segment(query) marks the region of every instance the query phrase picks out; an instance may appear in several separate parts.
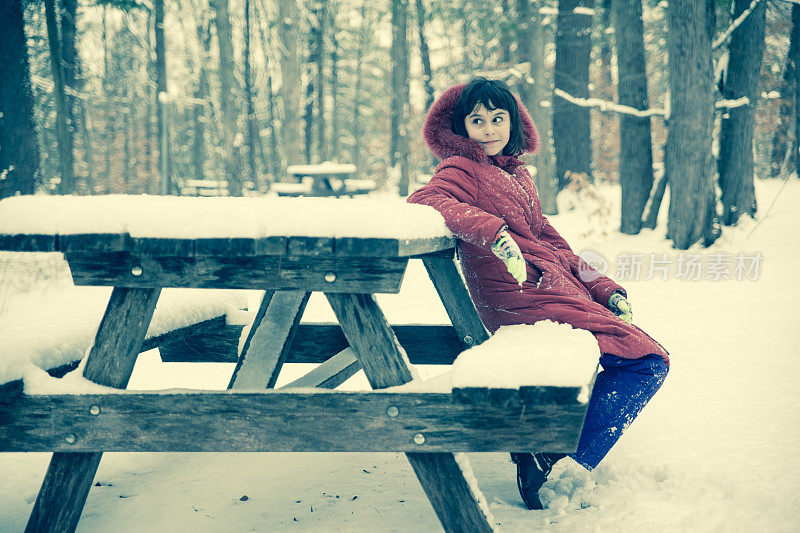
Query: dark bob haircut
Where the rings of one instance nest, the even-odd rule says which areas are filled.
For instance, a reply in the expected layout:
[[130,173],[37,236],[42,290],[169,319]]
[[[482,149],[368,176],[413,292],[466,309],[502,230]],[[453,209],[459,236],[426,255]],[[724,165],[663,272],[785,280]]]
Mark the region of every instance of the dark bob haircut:
[[502,153],[506,155],[518,155],[522,153],[526,144],[517,102],[506,83],[500,80],[490,80],[483,77],[475,77],[465,86],[456,104],[452,117],[451,130],[458,135],[469,138],[464,121],[465,117],[470,114],[479,103],[484,105],[487,110],[502,109],[508,112],[510,117],[510,135],[509,140]]

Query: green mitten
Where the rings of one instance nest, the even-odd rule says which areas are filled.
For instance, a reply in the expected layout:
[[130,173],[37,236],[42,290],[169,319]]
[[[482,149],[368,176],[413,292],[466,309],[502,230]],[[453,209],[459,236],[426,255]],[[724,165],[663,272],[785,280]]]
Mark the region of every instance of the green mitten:
[[609,299],[608,304],[608,308],[616,315],[628,323],[632,323],[632,307],[626,298],[621,293],[614,293]]
[[521,285],[527,279],[526,264],[519,247],[507,231],[501,230],[497,235],[491,247],[491,251],[500,259],[502,260],[509,272],[517,281]]

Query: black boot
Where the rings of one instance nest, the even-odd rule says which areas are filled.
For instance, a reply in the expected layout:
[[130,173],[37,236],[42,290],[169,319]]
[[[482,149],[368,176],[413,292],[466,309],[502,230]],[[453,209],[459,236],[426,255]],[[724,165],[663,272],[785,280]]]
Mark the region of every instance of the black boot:
[[541,510],[543,507],[538,492],[545,482],[552,469],[552,466],[560,459],[566,456],[566,454],[545,453],[538,453],[534,455],[527,453],[511,453],[511,459],[517,466],[517,483],[519,491],[523,501],[529,510]]

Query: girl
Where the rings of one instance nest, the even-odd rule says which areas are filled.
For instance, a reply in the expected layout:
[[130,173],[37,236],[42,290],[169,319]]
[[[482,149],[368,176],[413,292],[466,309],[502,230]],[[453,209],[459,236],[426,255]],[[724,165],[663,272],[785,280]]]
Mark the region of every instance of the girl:
[[[576,452],[569,456],[588,470],[594,469],[662,384],[668,372],[668,352],[650,336],[631,322],[632,316],[624,288],[582,262],[543,215],[534,182],[517,155],[535,151],[539,142],[536,129],[526,110],[502,81],[479,77],[445,91],[430,109],[422,132],[429,148],[441,161],[429,183],[411,194],[407,201],[432,206],[442,214],[448,227],[459,240],[459,254],[464,278],[481,319],[491,333],[508,324],[532,324],[545,318],[592,332],[598,341],[602,370],[597,376]],[[543,453],[511,453],[517,468],[517,485],[528,509],[542,509],[538,493],[553,465],[567,454]]]

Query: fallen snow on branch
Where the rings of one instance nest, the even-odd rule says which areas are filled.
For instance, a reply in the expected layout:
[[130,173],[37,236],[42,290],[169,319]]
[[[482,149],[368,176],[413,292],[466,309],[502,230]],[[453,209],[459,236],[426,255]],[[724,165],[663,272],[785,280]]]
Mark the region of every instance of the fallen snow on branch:
[[596,98],[583,98],[575,97],[560,89],[556,88],[555,94],[572,103],[581,107],[599,108],[602,111],[610,111],[644,118],[654,116],[667,116],[667,112],[665,109],[655,108],[644,110],[639,110],[635,108]]

